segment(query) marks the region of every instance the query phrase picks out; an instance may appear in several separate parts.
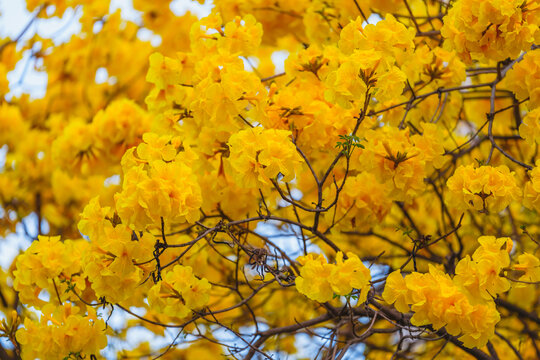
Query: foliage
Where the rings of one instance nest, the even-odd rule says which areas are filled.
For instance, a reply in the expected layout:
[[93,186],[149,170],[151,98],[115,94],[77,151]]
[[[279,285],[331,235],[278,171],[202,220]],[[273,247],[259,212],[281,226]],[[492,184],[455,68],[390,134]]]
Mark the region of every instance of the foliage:
[[[0,42],[0,142],[6,154],[0,173],[0,237],[17,234],[32,243],[0,275],[0,359],[216,359],[220,358],[409,359],[540,359],[540,261],[538,253],[540,246],[540,48],[540,0],[498,0],[214,0],[209,16],[172,13],[169,0],[132,2],[141,17],[136,22],[124,19],[120,11],[110,12],[108,0],[26,0],[32,19],[20,35]],[[47,89],[43,98],[11,94],[7,73],[23,62],[48,75]],[[77,8],[81,30],[64,43],[30,33],[33,23],[45,24],[71,7]],[[157,43],[142,39],[145,32],[160,38]],[[106,80],[96,82],[96,74],[106,72]],[[133,331],[145,333],[145,341]]]

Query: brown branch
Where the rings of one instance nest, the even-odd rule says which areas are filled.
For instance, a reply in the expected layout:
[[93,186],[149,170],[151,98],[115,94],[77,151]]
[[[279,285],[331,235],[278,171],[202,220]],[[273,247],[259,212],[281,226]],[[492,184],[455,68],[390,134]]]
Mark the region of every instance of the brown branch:
[[290,325],[282,327],[270,329],[263,332],[257,334],[259,338],[252,346],[250,350],[244,359],[245,360],[250,360],[255,354],[256,350],[264,344],[271,336],[279,334],[289,333],[293,333],[299,330],[303,329],[331,320],[333,316],[328,313],[320,316],[303,322]]
[[529,312],[522,308],[506,300],[499,298],[495,299],[496,304],[514,313],[515,313],[521,317],[529,320],[535,322],[535,323],[540,325],[540,319],[537,314],[533,312]]

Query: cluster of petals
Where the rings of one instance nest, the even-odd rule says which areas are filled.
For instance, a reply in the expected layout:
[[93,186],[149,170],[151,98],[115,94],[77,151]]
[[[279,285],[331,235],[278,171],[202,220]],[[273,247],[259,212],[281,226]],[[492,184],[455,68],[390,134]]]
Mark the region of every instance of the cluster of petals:
[[477,168],[472,164],[464,166],[462,165],[457,168],[452,177],[448,178],[447,185],[449,191],[448,204],[452,207],[462,210],[473,209],[482,212],[500,212],[512,202],[518,200],[521,196],[521,191],[517,184],[514,172],[510,172],[507,166],[502,165],[497,167],[489,166],[482,166]]
[[[535,49],[524,54],[523,59],[512,66],[504,80],[509,90],[515,93],[517,99],[521,101],[528,99],[527,105],[530,110],[535,109],[540,106],[540,49]],[[531,126],[531,122],[538,117],[537,113],[533,113],[528,121],[529,126]],[[529,135],[525,135],[527,140],[530,141],[527,137]],[[522,129],[520,125],[520,132]],[[534,136],[537,136],[535,132]],[[540,14],[540,9],[538,11]]]
[[39,320],[33,320],[25,317],[24,327],[17,331],[16,337],[22,348],[21,359],[26,360],[39,359],[59,359],[96,357],[107,344],[107,334],[105,321],[98,318],[94,309],[88,307],[88,315],[80,314],[80,308],[69,303],[58,306],[48,304],[44,306]]
[[446,45],[455,49],[462,59],[469,63],[473,60],[479,60],[485,62],[491,60],[500,61],[509,57],[516,58],[522,50],[526,50],[536,41],[540,38],[538,9],[540,5],[538,1],[506,0],[457,0],[452,6],[443,20],[444,24],[440,32],[446,39]]
[[241,131],[230,137],[228,144],[230,153],[228,160],[230,167],[232,177],[238,186],[249,188],[256,188],[264,185],[268,185],[280,175],[283,181],[289,181],[293,179],[295,175],[295,171],[299,169],[302,160],[290,138],[292,133],[286,130],[264,129],[261,126]]
[[193,269],[189,266],[175,265],[173,269],[165,274],[162,280],[152,286],[148,293],[148,300],[151,307],[169,316],[181,318],[187,317],[193,309],[197,309],[206,305],[209,299],[211,286],[206,278],[198,279],[193,273]]
[[371,274],[356,254],[348,252],[345,260],[342,252],[338,252],[336,256],[336,263],[332,264],[328,263],[323,255],[310,254],[298,258],[298,261],[302,266],[300,270],[300,274],[296,279],[296,287],[298,291],[313,300],[320,302],[326,302],[332,300],[335,295],[349,295],[355,289],[360,290],[358,304],[365,303],[370,287]]
[[497,295],[509,290],[510,284],[508,280],[501,275],[502,270],[508,268],[510,261],[509,253],[512,249],[512,242],[510,238],[496,238],[492,236],[483,236],[477,239],[480,245],[471,257],[467,256],[458,262],[455,270],[456,274],[453,278],[430,264],[428,273],[422,273],[414,272],[403,277],[399,270],[391,273],[387,278],[385,288],[382,296],[386,302],[393,304],[397,310],[403,313],[414,312],[410,322],[416,326],[431,324],[437,329],[444,327],[449,334],[456,336],[469,348],[475,347],[482,348],[494,334],[495,326],[501,318],[493,300]]
[[513,247],[511,238],[496,238],[493,236],[482,236],[477,239],[481,246],[473,253],[472,258],[468,255],[459,261],[456,267],[455,272],[454,282],[466,290],[470,294],[470,298],[475,299],[489,301],[494,297],[510,289],[510,281],[500,275],[502,270],[507,268],[510,264],[510,258],[509,254]]
[[124,176],[122,191],[115,196],[117,212],[124,223],[140,231],[153,224],[160,224],[161,218],[168,224],[186,221],[193,222],[199,219],[199,209],[202,203],[202,197],[199,183],[190,166],[186,151],[176,150],[181,144],[170,144],[171,138],[166,136],[161,137],[148,132],[143,138],[145,142],[140,144],[136,149],[132,148],[126,152],[122,160]]
[[[60,291],[63,295],[67,289],[67,283],[71,281],[76,291],[83,292],[87,286],[84,277],[80,276],[82,266],[81,261],[82,253],[88,249],[88,243],[84,240],[70,241],[72,240],[61,241],[59,236],[39,236],[37,240],[32,243],[28,250],[17,258],[14,273],[14,287],[19,293],[19,297],[21,301],[39,308],[46,303],[39,298],[43,290],[50,294]],[[66,296],[74,297],[72,293]]]

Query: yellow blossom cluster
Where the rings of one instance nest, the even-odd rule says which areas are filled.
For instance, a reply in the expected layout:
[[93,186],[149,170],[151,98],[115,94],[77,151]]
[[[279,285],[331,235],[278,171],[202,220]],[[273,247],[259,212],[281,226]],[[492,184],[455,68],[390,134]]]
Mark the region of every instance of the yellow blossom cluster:
[[[459,86],[466,78],[466,66],[460,59],[455,52],[446,50],[439,47],[431,48],[426,45],[416,46],[414,54],[406,54],[409,56],[403,58],[402,70],[406,73],[409,81],[420,82],[424,84],[430,84],[430,88],[436,89],[442,86]],[[421,71],[417,71],[420,66]]]
[[536,143],[540,143],[540,108],[535,108],[535,109],[527,113],[522,122],[519,128],[519,132],[521,137],[526,140],[528,144],[533,145]]
[[184,156],[185,152],[180,150],[181,144],[169,145],[169,139],[146,134],[144,138],[145,142],[140,144],[136,149],[132,148],[126,152],[122,160],[124,176],[122,192],[116,194],[115,199],[117,212],[124,223],[138,230],[142,230],[153,224],[160,224],[161,219],[168,224],[186,221],[193,222],[198,219],[202,200],[200,187],[192,170],[189,166],[189,157]]
[[523,205],[528,208],[532,210],[540,211],[540,167],[536,166],[529,173],[530,181],[527,181],[523,189]]
[[[343,230],[358,231],[369,229],[373,222],[380,221],[385,217],[390,210],[392,203],[388,195],[392,187],[389,183],[379,183],[374,174],[368,172],[364,172],[356,176],[352,176],[348,178],[339,195],[335,212],[329,212],[325,213],[326,220],[330,225],[333,219],[347,218],[339,224],[339,228]],[[329,188],[322,194],[325,198],[330,200],[336,198],[336,188]]]
[[501,269],[509,265],[509,253],[513,245],[509,238],[496,238],[492,236],[485,236],[478,239],[480,246],[474,253],[472,258],[466,257],[459,262],[456,267],[456,275],[453,279],[442,271],[431,265],[428,273],[412,273],[403,277],[399,270],[392,273],[388,276],[383,294],[384,300],[389,303],[393,303],[397,310],[403,313],[414,311],[411,323],[417,326],[432,324],[437,329],[444,327],[449,334],[456,336],[469,348],[484,346],[494,334],[495,325],[499,322],[500,316],[492,297],[509,289],[508,281],[500,276]]
[[223,20],[219,14],[215,14],[207,17],[196,23],[191,29],[190,35],[192,51],[196,52],[201,51],[208,51],[209,48],[214,48],[219,52],[241,55],[251,55],[260,44],[262,35],[262,25],[251,15],[247,15],[243,17],[235,17],[232,21],[228,21],[222,29]]
[[516,280],[518,281],[513,284],[513,288],[523,288],[527,287],[532,283],[538,283],[540,280],[540,259],[534,255],[529,253],[523,253],[517,257],[518,263],[513,265],[512,268],[520,276]]
[[521,198],[521,191],[518,186],[513,172],[503,165],[497,167],[489,166],[482,166],[477,168],[471,164],[465,166],[461,165],[448,180],[447,184],[449,192],[448,204],[453,207],[462,210],[472,209],[482,212],[500,212],[512,202]]
[[360,106],[365,102],[368,95],[374,97],[378,101],[383,102],[396,97],[402,93],[407,77],[395,64],[397,58],[404,57],[413,50],[414,44],[412,40],[414,36],[413,32],[395,20],[390,14],[386,19],[374,25],[361,26],[363,21],[360,16],[341,30],[338,46],[340,53],[336,54],[338,67],[334,70],[329,72],[324,81],[326,86],[325,99],[347,109],[354,105]]
[[170,101],[180,102],[192,92],[190,86],[182,86],[190,84],[190,76],[192,72],[190,68],[191,63],[186,55],[179,53],[174,59],[157,52],[150,55],[149,60],[149,67],[145,80],[154,85],[153,89],[147,97],[146,103],[151,110],[158,110],[164,107],[165,102]]
[[473,254],[472,258],[468,255],[459,261],[456,267],[455,272],[454,282],[467,291],[471,299],[483,300],[488,301],[499,294],[508,291],[510,287],[510,283],[507,279],[500,276],[502,270],[506,268],[510,265],[510,258],[509,254],[513,246],[511,238],[496,238],[493,236],[483,236],[478,238],[480,246]]
[[335,47],[326,46],[322,48],[312,43],[308,48],[290,55],[285,62],[286,73],[293,80],[290,85],[277,91],[275,84],[269,90],[269,102],[265,116],[261,118],[261,124],[267,128],[273,128],[293,131],[298,146],[311,152],[328,151],[335,147],[335,141],[331,140],[337,136],[351,132],[354,127],[357,111],[353,106],[345,108],[335,103],[326,100],[332,91],[321,83],[327,79],[329,72],[334,71],[337,65],[338,54]]
[[44,290],[51,296],[59,296],[62,300],[68,298],[75,299],[74,295],[67,291],[69,285],[81,293],[86,290],[87,286],[84,276],[80,276],[82,268],[81,260],[82,254],[88,249],[89,244],[83,240],[60,242],[60,236],[49,237],[45,236],[39,236],[38,240],[33,242],[27,252],[17,258],[15,271],[13,272],[14,278],[14,289],[18,291],[19,297],[24,303],[33,305],[38,308],[46,304],[42,296]]
[[97,136],[97,147],[104,150],[107,156],[112,156],[114,160],[121,158],[125,151],[130,148],[139,144],[141,136],[145,131],[149,130],[149,122],[148,115],[142,108],[132,101],[125,99],[112,102],[105,110],[99,111],[95,116],[92,122],[94,130],[100,136]]
[[379,182],[390,182],[391,189],[390,197],[401,200],[409,196],[417,195],[423,191],[425,187],[424,180],[426,173],[426,164],[425,157],[429,157],[431,152],[434,156],[441,155],[441,149],[430,149],[424,144],[425,150],[435,150],[423,153],[419,149],[415,147],[409,134],[409,130],[400,130],[394,127],[386,126],[379,130],[368,130],[365,136],[366,140],[365,150],[358,152],[358,160],[365,171],[373,172]]
[[0,142],[9,146],[14,146],[20,138],[27,130],[27,124],[23,120],[23,118],[19,108],[15,106],[12,106],[7,103],[2,103],[0,106]]
[[440,32],[446,40],[446,46],[454,49],[467,64],[474,60],[479,60],[485,62],[492,60],[498,61],[518,56],[522,50],[526,50],[540,38],[539,20],[538,9],[540,5],[537,1],[526,2],[519,0],[457,0],[452,6],[443,20],[444,24]]
[[399,271],[393,272],[388,276],[383,297],[388,303],[394,303],[397,310],[404,313],[409,312],[409,305],[414,314],[410,322],[417,326],[432,324],[435,329],[445,328],[448,333],[455,336],[463,335],[459,338],[468,347],[479,347],[484,346],[493,334],[496,323],[500,320],[500,316],[495,307],[492,303],[480,304],[475,304],[466,295],[452,280],[447,274],[430,265],[429,274],[413,273],[403,278]]
[[509,89],[515,93],[517,99],[522,101],[528,99],[528,106],[531,110],[540,106],[540,49],[535,49],[524,54],[523,59],[516,64],[509,70],[505,81]]
[[4,48],[0,56],[0,95],[5,96],[9,91],[9,82],[7,78],[8,72],[13,70],[20,59],[22,54],[22,52],[18,50],[16,44],[9,39],[5,38],[1,40],[3,44]]
[[144,263],[151,255],[155,240],[153,236],[148,233],[136,234],[125,225],[116,224],[113,217],[104,218],[99,216],[105,213],[97,200],[93,200],[84,210],[83,219],[79,226],[81,230],[90,233],[92,241],[89,247],[82,257],[82,265],[84,274],[90,281],[97,298],[105,297],[110,302],[122,302],[128,300],[140,304],[141,299],[133,295],[142,293],[147,287],[141,286],[146,276],[149,276],[149,269],[138,263]]
[[[230,171],[228,171],[238,186],[248,188],[257,188],[271,184],[271,180],[278,180],[289,181],[293,179],[296,171],[300,170],[301,158],[291,140],[291,131],[271,129],[267,130],[260,127],[256,127],[250,129],[242,130],[230,137],[228,144],[230,154],[228,160],[230,167]],[[281,173],[282,179],[278,178]]]
[[64,121],[59,121],[55,124],[58,128],[58,137],[53,141],[51,149],[53,160],[61,168],[79,171],[86,176],[92,171],[100,170],[101,173],[110,163],[117,163],[127,149],[138,144],[143,133],[149,129],[149,122],[148,115],[133,101],[124,99],[113,102],[107,109],[98,112],[90,124],[82,118],[73,118],[64,127]]
[[23,347],[21,358],[25,360],[38,359],[58,359],[81,358],[99,355],[100,350],[107,346],[107,334],[105,321],[98,318],[95,310],[89,307],[86,315],[80,312],[80,308],[69,303],[59,306],[48,304],[42,308],[42,314],[39,321],[34,321],[29,318],[25,318],[24,325],[17,333],[17,340]]
[[191,267],[187,266],[175,265],[173,269],[169,271],[163,276],[163,280],[153,285],[148,292],[148,299],[150,306],[162,313],[172,317],[185,318],[190,314],[192,310],[199,309],[206,305],[209,299],[211,286],[207,279],[199,279],[194,275]]
[[354,288],[360,291],[358,298],[358,304],[365,303],[370,287],[371,274],[356,254],[348,252],[345,260],[343,252],[338,252],[336,256],[336,264],[329,264],[323,255],[310,254],[298,258],[297,261],[302,265],[299,276],[296,279],[296,287],[298,291],[313,300],[320,302],[326,302],[332,300],[334,295],[350,295]]

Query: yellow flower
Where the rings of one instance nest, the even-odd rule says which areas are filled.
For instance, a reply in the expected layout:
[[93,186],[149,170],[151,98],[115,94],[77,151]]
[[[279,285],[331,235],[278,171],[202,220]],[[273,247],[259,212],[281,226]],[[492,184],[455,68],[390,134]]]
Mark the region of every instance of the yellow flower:
[[110,207],[103,207],[100,205],[99,196],[91,199],[89,203],[85,207],[81,215],[81,219],[78,224],[78,228],[82,234],[86,235],[90,238],[96,238],[102,235],[103,229],[103,221],[108,217],[112,220],[112,212]]
[[167,225],[186,221],[191,222],[197,221],[200,215],[199,210],[202,204],[202,198],[200,186],[189,164],[194,155],[187,148],[177,153],[177,148],[168,142],[169,137],[165,136],[161,137],[155,134],[144,134],[145,143],[140,144],[137,151],[143,159],[135,156],[134,149],[127,150],[122,159],[122,163],[124,171],[124,179],[121,192],[115,195],[116,209],[124,224],[131,226],[135,229],[141,230],[153,225],[160,225],[162,217]]
[[199,279],[193,275],[193,269],[189,266],[175,265],[173,269],[165,274],[162,280],[152,286],[148,293],[148,301],[151,308],[166,315],[181,318],[187,317],[193,309],[198,309],[206,305],[209,299],[211,286],[206,278]]
[[225,24],[224,29],[224,36],[219,38],[218,43],[218,47],[219,51],[225,51],[231,54],[239,54],[243,56],[248,56],[253,54],[259,46],[261,42],[263,32],[261,24],[257,22],[257,21],[253,15],[248,14],[242,18],[237,16],[234,20]]
[[[511,70],[508,71],[504,81],[508,88],[515,93],[517,99],[522,101],[529,97],[528,106],[531,110],[540,106],[540,49],[536,49],[526,53],[521,61],[514,65]],[[536,112],[531,115],[532,119],[530,121],[539,118]],[[537,136],[535,132],[533,136]],[[520,125],[520,131],[522,129]]]
[[448,159],[444,157],[445,149],[443,145],[445,137],[441,127],[431,123],[420,123],[423,133],[411,136],[411,140],[419,151],[420,152],[419,157],[427,163],[431,164],[435,169],[440,169]]
[[[380,184],[374,174],[367,172],[363,172],[356,176],[349,176],[339,195],[335,211],[329,211],[324,213],[325,219],[329,226],[336,219],[342,219],[337,225],[341,230],[363,231],[372,227],[374,223],[382,221],[389,212],[392,205],[392,200],[388,195],[392,187],[389,183]],[[336,193],[335,187],[329,187],[323,193],[323,197],[329,204],[335,199]]]
[[302,266],[300,274],[295,281],[297,290],[311,299],[320,302],[326,302],[332,300],[334,293],[330,282],[330,278],[334,265],[328,264],[322,253],[317,256],[313,254],[309,254],[296,259]]
[[519,132],[521,137],[526,140],[528,144],[533,145],[536,143],[540,145],[540,108],[535,108],[535,109],[527,113],[522,122],[519,128]]
[[336,264],[331,273],[330,279],[330,283],[335,294],[340,295],[346,295],[352,292],[353,289],[360,289],[361,291],[358,301],[359,304],[365,302],[370,288],[369,282],[371,279],[371,275],[369,270],[356,255],[351,252],[347,253],[347,259],[343,260],[343,252],[338,252],[336,256]]
[[96,134],[96,138],[100,145],[99,146],[105,154],[111,157],[113,161],[117,162],[121,157],[127,148],[137,145],[141,140],[142,134],[149,130],[149,115],[134,102],[126,99],[113,101],[105,110],[99,111],[94,117],[92,125]]
[[465,316],[460,318],[460,326],[464,334],[458,338],[463,342],[464,346],[471,348],[475,347],[480,348],[486,345],[487,341],[494,337],[495,325],[500,321],[500,315],[493,302],[487,304],[477,305]]
[[23,118],[21,113],[19,107],[10,105],[6,102],[5,102],[0,105],[0,144],[8,144],[9,146],[13,146],[20,140],[22,135],[26,132],[28,127],[27,123],[23,121]]
[[409,130],[400,130],[397,128],[389,126],[385,126],[379,129],[367,131],[365,137],[366,141],[365,150],[357,152],[361,168],[374,174],[379,182],[389,182],[393,188],[387,197],[400,201],[418,195],[424,190],[425,186],[424,182],[426,162],[422,158],[420,150],[414,146],[409,135]]
[[[409,312],[409,307],[414,314],[411,319],[411,323],[416,326],[432,324],[435,329],[445,328],[449,334],[460,337],[466,347],[483,347],[494,334],[494,327],[501,318],[491,297],[488,301],[479,301],[475,295],[463,290],[459,283],[443,272],[430,264],[428,273],[424,274],[414,272],[402,278],[399,270],[388,275],[382,299],[390,303],[394,303],[398,311],[405,313]],[[490,250],[492,243],[489,238],[483,241]]]
[[355,289],[360,290],[360,295],[358,300],[358,304],[365,303],[370,287],[371,276],[369,271],[358,257],[352,253],[347,253],[347,260],[343,260],[344,256],[342,252],[338,252],[336,256],[336,264],[328,264],[322,253],[317,256],[310,254],[298,258],[297,260],[302,266],[300,274],[296,279],[296,287],[298,291],[313,300],[320,302],[326,302],[332,300],[335,295],[348,295]]
[[383,59],[392,63],[394,58],[399,56],[414,49],[414,41],[415,34],[414,29],[406,27],[395,19],[394,15],[388,14],[386,18],[374,24],[368,24],[362,29],[363,19],[360,15],[355,21],[348,24],[341,30],[339,43],[338,46],[343,53],[349,55],[356,49],[363,50],[369,50],[371,49],[380,54]]
[[19,329],[16,334],[17,340],[22,346],[22,352],[21,356],[23,360],[29,360],[38,358],[45,359],[63,359],[69,357],[73,354],[77,354],[82,357],[93,355],[99,355],[100,350],[107,346],[107,326],[103,320],[97,318],[96,311],[91,307],[87,307],[88,315],[79,314],[80,309],[68,302],[56,308],[53,304],[47,304],[43,309],[39,321],[34,321],[27,317],[24,322],[24,327]]
[[406,283],[399,270],[393,272],[388,275],[382,296],[385,301],[390,304],[394,304],[395,308],[402,313],[406,313],[409,312],[408,292],[409,292]]
[[[358,75],[367,68],[362,62],[356,61],[357,59],[352,58],[342,63],[337,70],[329,73],[325,80],[327,88],[325,95],[326,100],[337,104],[343,108],[348,109],[352,107],[354,101],[362,102],[366,95],[368,88],[366,82]],[[369,55],[375,55],[374,53]]]
[[518,256],[518,264],[513,265],[512,269],[518,272],[516,273],[522,276],[515,280],[526,282],[526,283],[521,283],[518,282],[513,284],[514,287],[524,287],[532,285],[528,283],[537,283],[540,282],[540,259],[534,255],[528,253],[524,253]]
[[146,78],[147,82],[152,83],[154,87],[145,100],[150,110],[159,111],[169,106],[172,102],[179,103],[183,102],[193,93],[192,80],[194,68],[194,63],[191,57],[183,53],[177,53],[175,58],[166,57],[159,53],[152,53],[149,58],[149,66]]
[[137,146],[137,154],[140,159],[145,161],[150,162],[157,160],[162,160],[166,162],[172,161],[177,156],[177,152],[174,146],[170,142],[172,137],[166,135],[160,136],[155,133],[145,133],[143,136],[143,142]]
[[181,84],[183,79],[182,74],[183,67],[181,62],[175,59],[163,56],[162,54],[157,52],[150,55],[149,60],[149,68],[145,79],[150,83],[154,84],[157,89],[167,89],[167,87]]
[[518,186],[513,172],[503,165],[498,167],[484,166],[476,168],[472,164],[465,166],[462,165],[456,169],[453,176],[448,179],[447,184],[449,192],[448,205],[463,211],[471,208],[481,212],[499,212],[505,208],[513,201],[517,200],[521,196],[521,192]]
[[141,305],[143,297],[142,293],[147,287],[141,285],[148,274],[148,269],[134,264],[147,261],[152,257],[155,242],[155,238],[150,233],[144,233],[133,240],[133,231],[123,224],[114,226],[108,222],[104,222],[103,236],[92,238],[90,249],[84,253],[82,261],[84,273],[88,278],[98,298],[104,296],[109,302],[114,303],[127,301],[130,305],[134,304]]
[[62,134],[54,140],[51,150],[53,160],[60,168],[82,173],[85,176],[92,171],[101,171],[103,167],[101,159],[102,154],[100,146],[97,140],[96,134],[92,125],[87,123],[82,119],[72,119],[69,123],[63,130]]
[[76,285],[76,291],[81,292],[86,289],[86,284],[81,274],[81,255],[88,247],[88,243],[84,240],[73,241],[69,240],[62,242],[59,236],[38,236],[38,240],[33,242],[31,246],[22,254],[17,257],[13,288],[19,292],[19,297],[24,303],[39,307],[46,303],[38,298],[43,289],[50,294],[61,293],[63,299],[72,299],[76,296],[68,291],[69,295],[63,295],[67,289],[67,280]]
[[455,52],[445,50],[439,47],[432,49],[426,45],[421,45],[416,48],[414,53],[399,60],[403,61],[401,68],[406,74],[411,84],[420,82],[426,85],[428,84],[435,89],[443,87],[459,86],[466,78],[466,66],[459,58]]
[[443,19],[444,24],[440,33],[446,38],[445,47],[456,50],[463,60],[470,64],[472,59],[486,62],[490,60],[499,61],[509,58],[516,58],[522,50],[527,50],[538,36],[539,27],[535,17],[529,18],[526,10],[522,8],[523,0],[457,0]]
[[[308,43],[321,45],[335,43],[339,37],[340,33],[339,29],[344,25],[348,23],[358,16],[358,11],[354,3],[346,0],[298,0],[293,3],[288,1],[279,1],[281,9],[285,3],[290,10],[288,11],[304,15],[302,20],[305,30],[296,31],[289,29],[290,33],[296,33],[305,32],[308,39]],[[366,2],[358,2],[359,6],[363,9],[364,14],[368,17],[371,12],[369,6]],[[290,16],[281,20],[285,23],[291,22]],[[276,27],[280,28],[284,25],[278,24]]]
[[536,165],[529,173],[530,181],[526,181],[524,189],[523,205],[528,208],[540,212],[540,169],[538,161]]
[[395,66],[391,66],[388,70],[381,73],[377,80],[376,86],[376,90],[372,96],[380,102],[384,102],[392,100],[398,98],[402,94],[407,78],[404,72]]
[[230,174],[239,186],[249,188],[255,188],[270,184],[270,179],[276,179],[280,173],[283,176],[282,181],[289,181],[293,179],[301,164],[301,159],[294,145],[290,139],[291,133],[286,130],[278,130],[272,129],[266,130],[260,127],[257,127],[240,131],[230,137],[228,145],[229,145],[230,155],[228,161],[230,168]]

